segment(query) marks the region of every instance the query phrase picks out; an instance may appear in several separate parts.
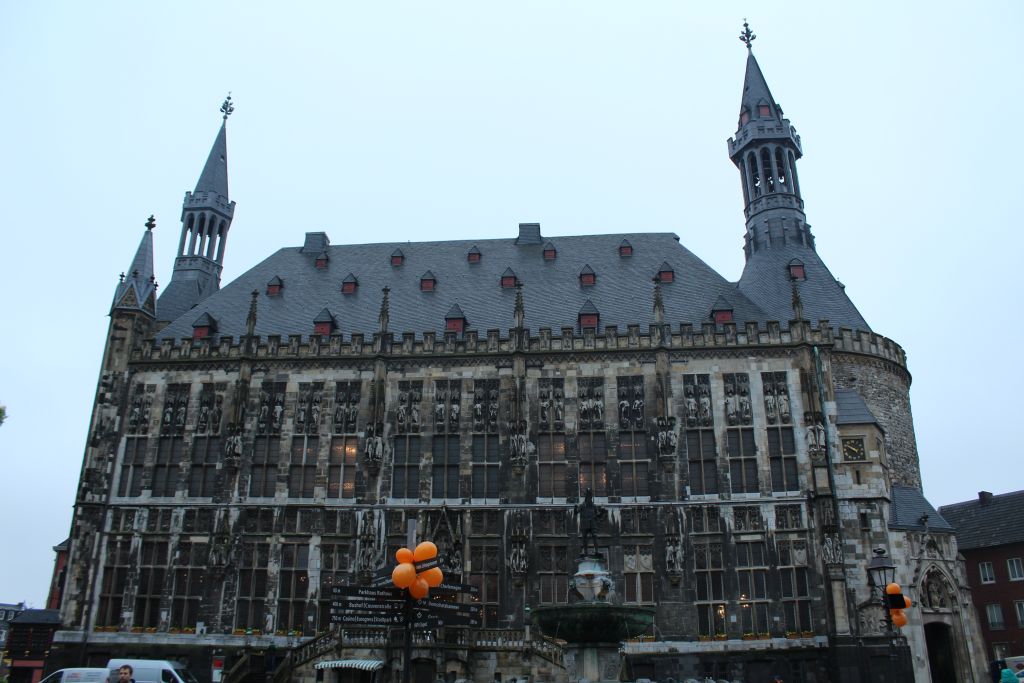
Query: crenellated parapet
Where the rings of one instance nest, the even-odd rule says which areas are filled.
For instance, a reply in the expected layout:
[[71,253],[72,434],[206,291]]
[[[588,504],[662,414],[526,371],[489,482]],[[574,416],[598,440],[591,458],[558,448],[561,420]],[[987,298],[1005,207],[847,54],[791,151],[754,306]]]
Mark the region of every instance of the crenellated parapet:
[[871,332],[856,332],[844,328],[836,335],[825,319],[814,327],[807,321],[791,321],[785,327],[776,320],[761,324],[756,322],[694,325],[685,322],[674,329],[670,325],[627,326],[624,331],[615,326],[604,326],[601,330],[566,327],[555,329],[543,327],[533,334],[529,329],[489,330],[483,332],[469,329],[462,333],[433,331],[373,334],[335,332],[330,335],[300,335],[256,337],[249,354],[244,339],[223,335],[199,339],[188,338],[155,340],[133,354],[132,361],[211,360],[247,357],[264,358],[371,358],[381,355],[412,357],[458,355],[502,355],[520,353],[702,350],[775,347],[806,345],[829,347],[836,351],[871,356],[894,364],[906,372],[906,357],[902,347],[889,339]]

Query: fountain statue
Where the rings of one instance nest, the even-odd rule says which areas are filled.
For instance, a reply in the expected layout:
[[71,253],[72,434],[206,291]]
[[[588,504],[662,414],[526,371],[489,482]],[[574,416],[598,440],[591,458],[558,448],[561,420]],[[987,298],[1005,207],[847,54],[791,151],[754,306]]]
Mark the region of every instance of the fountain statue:
[[607,568],[607,562],[598,549],[597,538],[597,523],[607,514],[605,510],[594,503],[592,492],[588,487],[583,502],[576,507],[582,551],[577,561],[577,571],[569,580],[570,593],[574,600],[568,604],[539,606],[532,611],[533,619],[545,636],[566,641],[568,657],[575,658],[577,677],[596,683],[605,679],[601,672],[618,669],[619,647],[623,640],[643,634],[653,622],[656,608],[621,604],[614,591],[614,581]]

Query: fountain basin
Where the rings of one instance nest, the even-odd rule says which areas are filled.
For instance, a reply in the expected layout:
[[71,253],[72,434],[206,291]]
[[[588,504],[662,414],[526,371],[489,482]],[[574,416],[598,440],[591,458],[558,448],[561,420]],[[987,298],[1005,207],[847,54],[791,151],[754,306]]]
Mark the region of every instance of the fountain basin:
[[656,612],[654,607],[615,605],[602,602],[579,602],[574,604],[542,606],[534,608],[532,612],[534,621],[545,636],[564,640],[571,644],[582,643],[619,643],[629,638],[643,634],[653,622]]

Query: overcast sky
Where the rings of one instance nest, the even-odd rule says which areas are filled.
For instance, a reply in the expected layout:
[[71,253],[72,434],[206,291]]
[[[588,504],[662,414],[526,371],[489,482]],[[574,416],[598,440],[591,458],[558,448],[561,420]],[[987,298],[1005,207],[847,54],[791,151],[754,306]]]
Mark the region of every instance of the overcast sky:
[[436,2],[282,3],[0,2],[0,65],[4,104],[0,109],[0,200],[5,215],[0,256],[4,332],[0,337],[0,399],[10,414],[0,433],[0,603],[24,600],[43,607],[56,545],[67,537],[114,286],[134,255],[148,214],[156,214],[156,280],[167,285],[177,244],[183,193],[193,188],[220,124],[219,105],[230,90],[237,108],[228,125],[230,193],[237,206],[225,257],[225,283],[281,247],[301,245],[305,231],[327,231],[333,243],[512,237],[519,222],[540,221],[545,236],[666,230],[731,281],[743,270],[743,210],[738,173],[727,157],[726,139],[735,132],[746,52],[737,38],[745,16],[758,36],[753,47],[773,94],[802,136],[801,187],[819,252],[873,329],[904,346],[913,378],[911,394],[926,496],[936,506],[1020,488],[1020,363],[1021,153],[1012,133],[1024,113],[1019,38],[1024,4],[1017,2],[699,3],[667,2]]

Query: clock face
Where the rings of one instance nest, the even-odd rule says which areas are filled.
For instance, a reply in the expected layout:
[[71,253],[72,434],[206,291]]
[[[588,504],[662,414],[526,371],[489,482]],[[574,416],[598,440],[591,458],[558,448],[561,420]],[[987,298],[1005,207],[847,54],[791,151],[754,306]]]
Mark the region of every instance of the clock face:
[[866,460],[864,440],[860,438],[855,439],[842,439],[842,445],[843,455],[845,460]]

